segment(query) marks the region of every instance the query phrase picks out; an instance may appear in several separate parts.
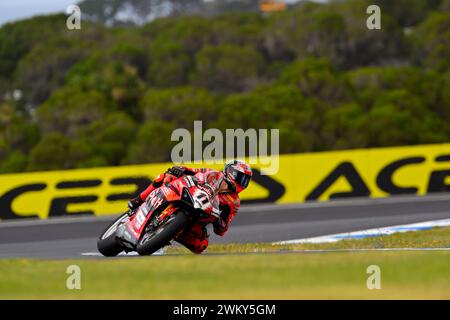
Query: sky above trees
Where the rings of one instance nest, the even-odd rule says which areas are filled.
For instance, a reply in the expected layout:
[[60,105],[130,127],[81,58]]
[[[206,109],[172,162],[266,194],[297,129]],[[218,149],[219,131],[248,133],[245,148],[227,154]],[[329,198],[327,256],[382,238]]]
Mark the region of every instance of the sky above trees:
[[11,22],[27,18],[38,15],[42,15],[61,12],[65,12],[67,7],[71,4],[75,3],[78,1],[70,0],[2,0],[0,3],[0,26],[7,22]]

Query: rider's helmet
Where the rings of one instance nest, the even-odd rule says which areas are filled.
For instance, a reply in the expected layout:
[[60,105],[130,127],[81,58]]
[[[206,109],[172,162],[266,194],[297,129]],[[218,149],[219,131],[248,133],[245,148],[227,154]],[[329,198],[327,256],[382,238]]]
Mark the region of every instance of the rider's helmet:
[[246,162],[239,160],[231,160],[233,161],[228,161],[225,165],[223,173],[224,173],[226,181],[230,187],[234,192],[239,193],[245,189],[248,185],[251,179],[252,175],[252,170],[250,166]]

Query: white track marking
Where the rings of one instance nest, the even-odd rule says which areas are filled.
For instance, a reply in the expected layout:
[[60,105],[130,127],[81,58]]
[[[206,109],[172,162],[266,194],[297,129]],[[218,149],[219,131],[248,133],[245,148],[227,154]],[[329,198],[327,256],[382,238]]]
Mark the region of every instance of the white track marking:
[[[85,252],[80,254],[83,256],[103,256],[101,253],[97,252]],[[127,253],[123,252],[117,255],[120,256],[139,256],[137,252],[131,252]],[[160,249],[151,255],[164,255],[165,253],[165,249],[163,248],[161,249]]]
[[100,253],[96,252],[85,252],[80,254],[83,256],[102,256]]
[[286,253],[292,252],[295,253],[306,253],[339,252],[360,252],[381,251],[450,251],[450,247],[446,248],[369,248],[363,249],[365,248],[357,249],[328,249],[306,250],[300,250],[286,251]]
[[[261,251],[255,252],[234,252],[222,253],[204,253],[203,256],[207,256],[240,255],[255,255],[287,254],[297,254],[320,253],[331,253],[335,252],[337,253],[342,252],[340,253],[363,252],[395,252],[428,251],[450,251],[450,247],[448,248],[374,248],[346,249],[327,249],[305,250],[290,250],[262,252]],[[92,256],[101,257],[102,255],[96,252],[87,252],[81,254],[84,256]],[[136,254],[131,254],[131,253],[127,255],[125,254],[119,254],[119,256],[139,256]],[[163,254],[156,254],[156,253],[152,255],[165,255]]]
[[441,227],[450,226],[450,219],[444,219],[440,220],[437,220],[411,224],[401,225],[363,230],[354,232],[335,234],[323,236],[308,238],[290,240],[275,242],[272,244],[276,245],[293,244],[316,243],[330,243],[337,242],[344,239],[357,239],[370,237],[377,236],[390,235],[395,233],[404,232],[425,230],[430,229],[436,227]]

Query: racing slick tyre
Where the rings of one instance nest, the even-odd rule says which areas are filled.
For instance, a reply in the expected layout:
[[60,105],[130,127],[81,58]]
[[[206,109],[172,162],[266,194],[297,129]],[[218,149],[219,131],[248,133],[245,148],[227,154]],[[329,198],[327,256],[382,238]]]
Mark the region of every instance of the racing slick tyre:
[[129,217],[127,213],[125,213],[122,215],[110,225],[106,228],[99,238],[97,242],[97,247],[99,252],[103,255],[109,257],[117,256],[124,249],[121,245],[116,239],[116,232],[118,225]]
[[139,255],[150,255],[166,245],[184,228],[188,221],[188,217],[182,210],[178,210],[168,217],[169,218],[155,230],[146,233],[142,236],[137,245],[136,249]]

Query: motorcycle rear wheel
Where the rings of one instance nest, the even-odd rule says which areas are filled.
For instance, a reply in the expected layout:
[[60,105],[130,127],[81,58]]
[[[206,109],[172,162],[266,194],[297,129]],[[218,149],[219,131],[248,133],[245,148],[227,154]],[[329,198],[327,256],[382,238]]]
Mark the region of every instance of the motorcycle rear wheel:
[[163,247],[173,239],[186,225],[188,221],[188,218],[185,212],[181,210],[179,210],[170,215],[169,217],[165,222],[156,229],[143,235],[139,241],[137,245],[136,250],[139,255],[150,255]]
[[97,242],[97,247],[99,252],[103,255],[109,257],[117,256],[121,252],[125,249],[121,245],[116,238],[116,233],[117,227],[122,221],[129,217],[127,213],[126,213],[122,215],[106,228],[99,238]]

